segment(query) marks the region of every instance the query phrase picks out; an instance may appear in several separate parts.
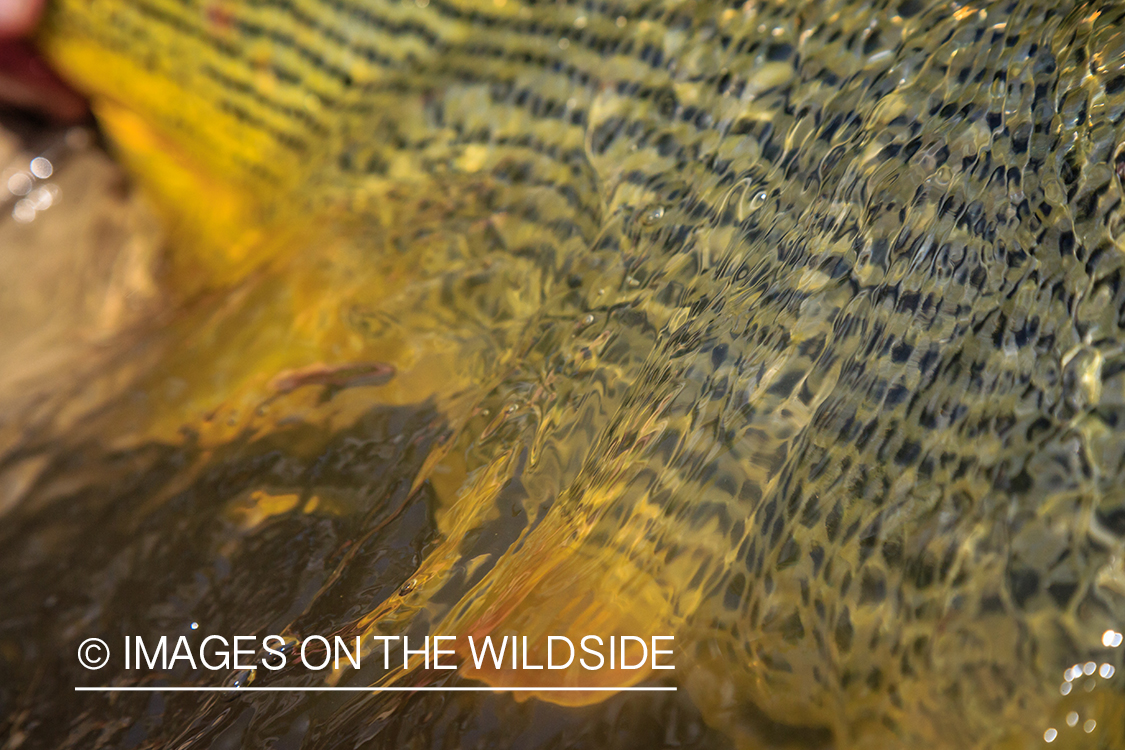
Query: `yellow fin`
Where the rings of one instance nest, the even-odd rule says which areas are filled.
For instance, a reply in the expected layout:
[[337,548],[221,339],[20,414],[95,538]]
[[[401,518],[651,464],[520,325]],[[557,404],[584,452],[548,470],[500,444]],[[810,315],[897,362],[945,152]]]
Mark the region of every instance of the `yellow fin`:
[[[288,162],[266,134],[244,125],[221,107],[221,100],[192,78],[180,82],[148,71],[130,58],[73,34],[51,33],[51,26],[39,39],[48,57],[75,87],[91,95],[91,108],[128,168],[146,188],[163,217],[174,247],[170,271],[176,275],[178,288],[191,291],[198,286],[219,286],[241,278],[283,244],[262,239],[266,236],[282,234],[275,217],[280,198],[302,179],[302,165]],[[269,181],[254,172],[253,166],[266,163],[289,179]],[[207,128],[193,127],[205,121]]]
[[[652,637],[673,635],[669,602],[650,577],[640,574],[625,561],[602,560],[564,551],[551,555],[548,550],[537,550],[547,558],[530,572],[519,563],[536,558],[536,554],[521,555],[491,587],[501,593],[482,613],[465,624],[457,643],[464,648],[462,675],[498,688],[514,686],[544,687],[543,691],[514,692],[516,701],[534,697],[560,705],[579,706],[601,702],[609,696],[605,691],[552,691],[557,687],[631,687],[653,675]],[[520,651],[515,670],[507,657],[499,668],[487,660],[477,669],[468,650],[468,635],[479,644],[489,634],[496,640],[505,636],[516,636]],[[565,637],[574,648],[574,658],[566,669],[547,669],[551,635]],[[566,642],[556,641],[553,650],[554,664],[567,663],[570,649]],[[621,668],[621,636],[628,636],[625,647],[628,665],[644,664],[631,670]],[[660,641],[661,650],[674,649],[674,641]],[[670,656],[662,655],[657,663],[668,664]],[[596,636],[585,643],[589,651],[582,648],[586,636]],[[540,664],[544,669],[524,668]],[[636,638],[644,642],[644,653]]]

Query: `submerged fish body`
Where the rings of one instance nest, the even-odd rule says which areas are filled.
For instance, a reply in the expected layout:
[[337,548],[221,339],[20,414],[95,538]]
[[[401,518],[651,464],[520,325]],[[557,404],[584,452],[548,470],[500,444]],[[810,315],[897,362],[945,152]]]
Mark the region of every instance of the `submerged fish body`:
[[[52,10],[42,42],[64,72],[89,91],[111,137],[186,233],[175,252],[211,283],[234,284],[285,250],[288,274],[334,261],[337,246],[382,272],[326,272],[326,284],[355,283],[331,341],[355,335],[357,361],[388,363],[397,399],[440,404],[450,430],[413,482],[458,465],[436,516],[442,535],[406,586],[349,627],[353,631],[551,634],[676,634],[678,678],[707,717],[747,745],[834,743],[837,748],[1037,748],[1050,728],[1072,747],[1125,747],[1125,663],[1102,635],[1125,624],[1125,497],[1121,490],[1125,396],[1122,254],[1125,249],[1125,6],[1119,3],[947,2],[554,3],[366,0],[225,2],[60,0]],[[275,376],[327,385],[349,366],[276,362]],[[1090,662],[1115,667],[1072,691],[1070,666]],[[1096,720],[1091,731],[1066,728],[1070,711]],[[465,673],[501,686],[512,673]],[[566,672],[541,678],[567,684],[590,676]]]

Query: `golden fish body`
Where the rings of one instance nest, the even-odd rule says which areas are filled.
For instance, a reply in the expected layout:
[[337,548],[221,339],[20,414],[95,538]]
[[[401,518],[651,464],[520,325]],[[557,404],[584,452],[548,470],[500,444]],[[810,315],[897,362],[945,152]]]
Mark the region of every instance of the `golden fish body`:
[[[197,360],[191,394],[151,419],[143,435],[166,441],[204,405],[259,403],[276,374],[341,361],[388,362],[396,377],[362,399],[437,404],[451,427],[412,482],[436,484],[441,538],[403,589],[348,625],[349,633],[401,633],[412,627],[466,634],[676,634],[679,680],[708,718],[747,745],[835,743],[838,748],[1037,748],[1051,730],[1071,747],[1125,747],[1122,654],[1102,641],[1125,624],[1125,496],[1121,491],[1125,337],[1121,334],[1125,151],[1125,7],[1119,3],[757,2],[554,3],[460,0],[60,0],[41,39],[58,66],[91,96],[101,121],[174,224],[174,264],[184,289],[254,288],[244,309],[274,311],[270,337],[202,336],[186,323],[170,361]],[[222,366],[241,372],[217,393],[205,383]],[[1092,662],[1112,668],[1076,682],[1070,666]],[[535,685],[575,684],[589,675],[566,670]],[[527,675],[464,672],[496,686]],[[605,685],[648,677],[605,673]]]

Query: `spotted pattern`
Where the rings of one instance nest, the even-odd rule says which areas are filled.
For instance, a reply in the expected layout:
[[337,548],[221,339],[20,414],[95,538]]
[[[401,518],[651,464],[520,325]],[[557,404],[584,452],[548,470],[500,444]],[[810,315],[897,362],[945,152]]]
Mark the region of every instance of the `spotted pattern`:
[[[321,210],[415,177],[487,186],[480,215],[495,217],[493,243],[466,263],[516,257],[534,313],[521,318],[517,361],[487,398],[506,417],[486,431],[460,437],[466,451],[507,456],[505,502],[528,512],[529,524],[504,535],[474,534],[454,550],[453,574],[402,595],[441,617],[469,611],[494,568],[469,566],[484,550],[498,554],[548,527],[581,529],[580,545],[608,565],[630,565],[664,590],[692,662],[685,679],[709,719],[750,744],[761,740],[761,718],[814,730],[793,736],[814,745],[829,731],[838,748],[1036,747],[1053,718],[1081,705],[1100,719],[1070,747],[1121,747],[1125,701],[1120,679],[1094,693],[1060,696],[1063,670],[1087,659],[1125,665],[1102,645],[1102,632],[1125,624],[1125,334],[1125,201],[1125,5],[1112,2],[722,2],[690,1],[250,0],[239,4],[169,0],[61,0],[49,33],[116,49],[148,72],[200,93],[208,112],[154,114],[213,167],[250,184],[269,184],[271,205]],[[484,274],[472,294],[463,285],[441,302],[486,321],[503,317],[506,274]]]

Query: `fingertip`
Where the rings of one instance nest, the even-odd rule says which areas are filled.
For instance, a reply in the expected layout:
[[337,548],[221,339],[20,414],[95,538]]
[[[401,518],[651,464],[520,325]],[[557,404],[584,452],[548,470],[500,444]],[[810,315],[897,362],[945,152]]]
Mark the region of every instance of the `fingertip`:
[[0,38],[11,38],[23,36],[30,34],[38,22],[43,10],[44,0],[0,0]]

